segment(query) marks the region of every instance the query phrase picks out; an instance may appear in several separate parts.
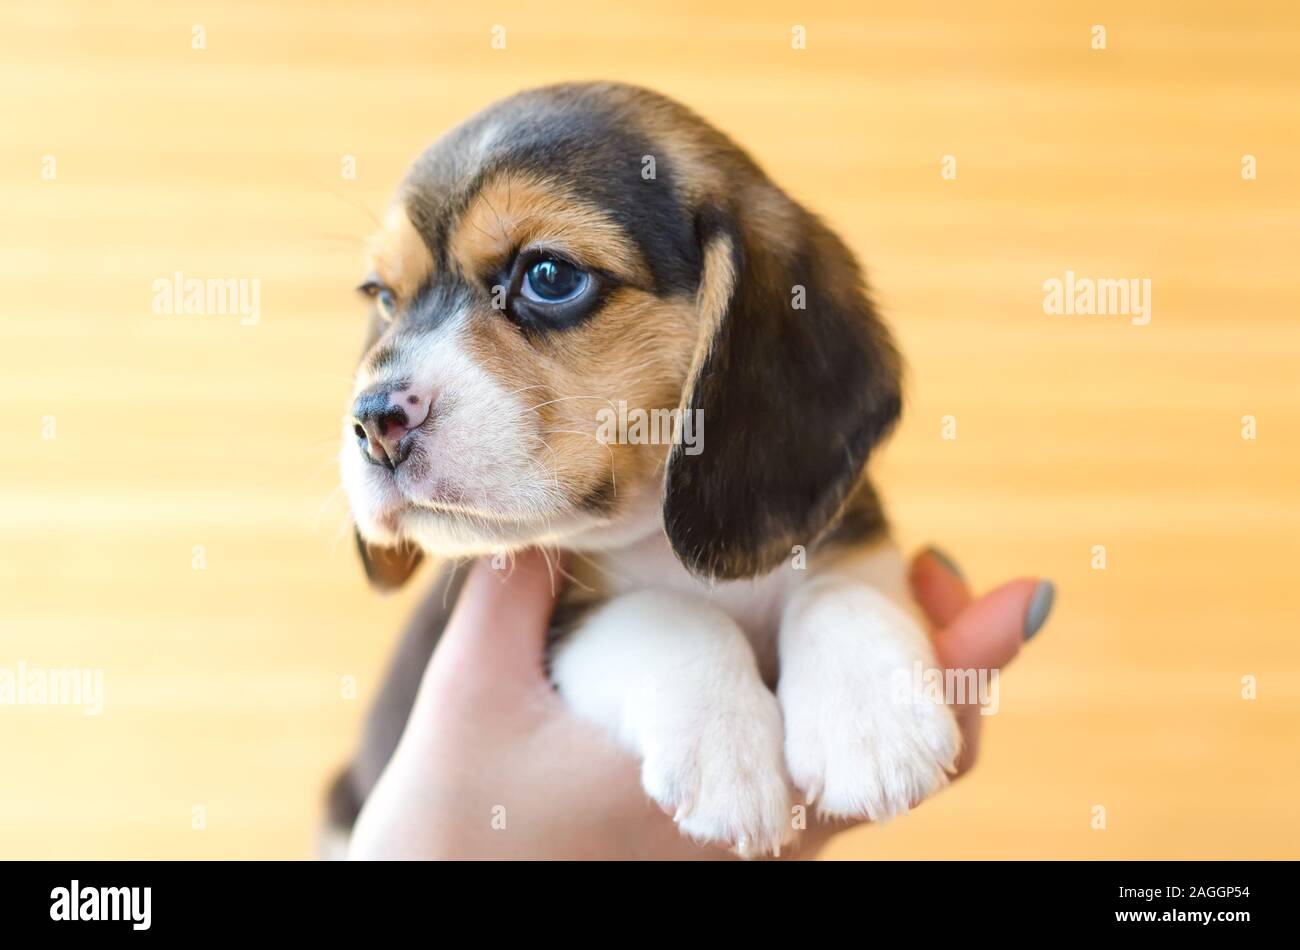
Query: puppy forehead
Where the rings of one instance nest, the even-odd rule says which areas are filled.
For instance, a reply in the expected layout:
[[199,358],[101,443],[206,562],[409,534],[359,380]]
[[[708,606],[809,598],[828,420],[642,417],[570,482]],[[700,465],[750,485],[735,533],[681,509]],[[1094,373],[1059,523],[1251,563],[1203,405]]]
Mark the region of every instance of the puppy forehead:
[[[550,187],[550,198],[567,202],[569,211],[587,212],[588,221],[602,220],[623,233],[630,249],[636,249],[658,293],[691,290],[698,275],[699,251],[690,204],[677,163],[670,155],[672,143],[664,142],[664,124],[645,121],[654,94],[626,87],[601,84],[552,87],[522,93],[488,108],[432,145],[413,165],[402,187],[402,203],[409,221],[437,261],[445,263],[458,224],[483,196],[497,212],[501,211],[494,184],[506,195],[515,181],[531,185],[535,197]],[[539,216],[560,210],[556,200],[535,200],[533,209]]]

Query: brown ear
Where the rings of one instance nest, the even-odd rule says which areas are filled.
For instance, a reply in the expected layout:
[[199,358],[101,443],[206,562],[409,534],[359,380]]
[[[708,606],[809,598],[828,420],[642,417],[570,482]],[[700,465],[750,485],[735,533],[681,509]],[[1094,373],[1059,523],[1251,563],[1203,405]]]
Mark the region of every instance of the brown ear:
[[860,476],[871,450],[891,428],[901,411],[900,360],[889,334],[870,303],[859,268],[845,245],[822,223],[769,185],[759,201],[745,201],[745,211],[757,220],[745,221],[741,212],[710,207],[700,213],[697,222],[704,262],[698,297],[702,328],[681,409],[700,418],[704,434],[698,454],[688,454],[682,441],[673,446],[667,470],[664,507],[665,530],[678,557],[693,573],[716,580],[762,575],[790,557],[793,546],[813,542],[835,516]]
[[386,591],[398,588],[412,575],[422,560],[423,552],[417,547],[401,541],[397,546],[382,546],[367,542],[357,530],[355,534],[358,549],[367,577],[374,588]]

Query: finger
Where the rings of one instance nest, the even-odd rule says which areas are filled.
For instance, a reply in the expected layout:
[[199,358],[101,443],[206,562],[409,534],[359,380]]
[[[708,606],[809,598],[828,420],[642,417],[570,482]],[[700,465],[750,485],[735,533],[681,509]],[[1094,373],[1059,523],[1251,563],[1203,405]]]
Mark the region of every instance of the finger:
[[472,566],[433,660],[442,673],[455,679],[464,676],[495,683],[498,689],[544,682],[543,655],[555,601],[561,585],[555,555],[531,549],[516,554],[509,562],[494,564],[492,559],[481,559]]
[[[1041,629],[1052,606],[1055,587],[1047,580],[1021,579],[1005,584],[975,601],[935,635],[934,644],[940,662],[949,669],[968,670],[1000,670],[1016,656],[1023,643]],[[961,752],[956,765],[956,775],[962,775],[971,768],[979,754],[984,709],[978,700],[954,707],[963,738]]]
[[930,546],[919,553],[912,562],[909,579],[914,597],[925,613],[933,627],[942,628],[952,621],[971,601],[972,596],[959,569],[953,560],[938,548]]
[[935,634],[934,645],[941,663],[948,668],[967,669],[999,669],[1016,656],[1023,642],[1038,633],[1046,621],[1054,600],[1054,586],[1047,580],[1025,578],[1009,582],[975,600]]

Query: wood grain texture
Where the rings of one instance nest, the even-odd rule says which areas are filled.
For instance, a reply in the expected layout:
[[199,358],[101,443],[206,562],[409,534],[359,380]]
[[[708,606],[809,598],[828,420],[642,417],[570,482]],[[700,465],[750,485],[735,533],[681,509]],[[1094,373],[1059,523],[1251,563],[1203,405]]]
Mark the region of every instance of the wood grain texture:
[[[68,708],[0,707],[0,856],[52,857],[307,856],[327,773],[344,756],[412,595],[377,600],[354,562],[332,456],[362,326],[352,297],[361,244],[407,164],[439,132],[514,89],[563,79],[618,78],[650,85],[686,101],[747,145],[780,183],[827,218],[861,255],[911,366],[906,422],[879,462],[880,482],[906,543],[941,543],[981,588],[1022,572],[1051,576],[1060,588],[1055,617],[1005,677],[978,771],[907,818],[839,838],[831,857],[1296,857],[1300,838],[1300,647],[1297,626],[1300,496],[1300,14],[1279,3],[882,3],[573,4],[249,3],[19,3],[0,6],[0,273],[0,663],[103,668],[106,709],[96,718]],[[1042,283],[1065,274],[1152,280],[1152,321],[1044,314]],[[155,316],[152,283],[174,274],[261,279],[261,318]],[[1090,49],[1091,25],[1107,27],[1107,50]],[[807,26],[807,50],[790,49],[793,24]],[[507,49],[490,49],[491,26],[506,27]],[[1257,156],[1258,179],[1242,180],[1244,154]],[[1089,828],[1094,805],[1107,808],[1107,830]],[[1258,439],[1241,438],[1242,416],[1257,418]],[[1107,569],[1091,569],[1093,545],[1106,546]],[[1240,698],[1245,675],[1257,677],[1258,699]],[[207,830],[191,830],[193,806],[206,808]],[[956,157],[956,180],[940,177],[942,156]],[[942,417],[956,418],[957,439],[941,439]],[[190,48],[195,24],[206,29],[206,50]]]

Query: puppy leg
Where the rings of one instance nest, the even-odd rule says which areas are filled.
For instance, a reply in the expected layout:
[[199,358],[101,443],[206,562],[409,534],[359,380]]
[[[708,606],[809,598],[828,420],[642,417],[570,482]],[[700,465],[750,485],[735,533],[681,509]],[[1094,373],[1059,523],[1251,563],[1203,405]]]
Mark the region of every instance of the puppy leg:
[[909,809],[944,784],[959,750],[960,736],[950,709],[916,687],[916,669],[929,670],[936,665],[928,637],[908,610],[898,603],[905,586],[898,554],[884,553],[812,579],[787,600],[779,633],[780,673],[778,692],[785,719],[786,758],[793,781],[825,817],[882,820]]
[[621,596],[595,610],[554,649],[551,671],[559,690],[576,713],[602,725],[642,760],[642,782],[647,793],[676,820],[683,832],[697,840],[726,843],[745,857],[776,853],[793,836],[789,786],[783,759],[781,714],[775,696],[763,685],[751,646],[731,617],[699,597],[649,589]]

